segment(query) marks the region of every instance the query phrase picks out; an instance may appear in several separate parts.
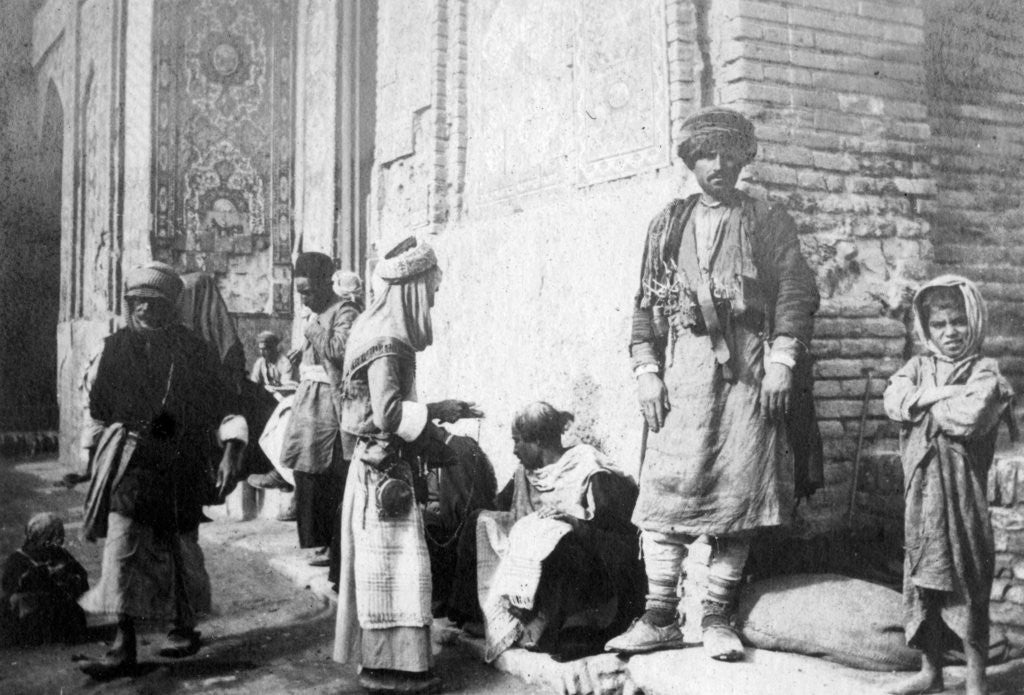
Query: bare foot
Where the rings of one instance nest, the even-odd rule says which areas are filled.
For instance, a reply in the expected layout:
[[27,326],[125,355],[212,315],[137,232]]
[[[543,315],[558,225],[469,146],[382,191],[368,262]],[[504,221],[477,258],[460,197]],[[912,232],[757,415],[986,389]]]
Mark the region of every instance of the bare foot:
[[913,676],[901,681],[885,691],[891,695],[916,695],[928,693],[938,693],[944,691],[944,684],[941,671],[937,673],[933,673],[922,671]]

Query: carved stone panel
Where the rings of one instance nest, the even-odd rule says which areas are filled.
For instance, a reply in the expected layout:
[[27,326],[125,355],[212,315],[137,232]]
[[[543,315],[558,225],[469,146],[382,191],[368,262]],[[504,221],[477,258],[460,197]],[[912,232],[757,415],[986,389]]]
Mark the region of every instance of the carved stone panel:
[[291,309],[289,265],[292,241],[293,117],[295,18],[294,3],[283,0],[157,0],[154,27],[154,254],[184,270],[216,273],[230,310],[248,313],[288,313]]
[[664,0],[620,0],[613,3],[596,0],[481,0],[470,4],[468,12],[468,141],[466,186],[470,205],[519,200],[552,188],[589,184],[624,177],[671,164],[665,16]]
[[470,200],[478,203],[516,198],[565,183],[572,168],[574,141],[572,110],[573,78],[571,66],[572,7],[570,3],[541,0],[481,0],[470,5],[468,20],[469,54],[468,77],[468,135],[467,188]]
[[575,79],[577,85],[576,120],[579,143],[579,181],[584,184],[623,177],[670,164],[669,128],[670,122],[667,72],[667,48],[664,2],[648,0],[633,0],[610,3],[600,0],[579,0],[577,17]]

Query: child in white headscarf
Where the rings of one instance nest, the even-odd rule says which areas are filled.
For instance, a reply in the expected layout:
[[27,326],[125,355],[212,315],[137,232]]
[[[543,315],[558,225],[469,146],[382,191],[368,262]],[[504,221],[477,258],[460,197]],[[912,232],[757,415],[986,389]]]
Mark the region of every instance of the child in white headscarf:
[[976,286],[963,277],[948,275],[933,279],[917,292],[913,304],[917,334],[928,353],[916,356],[890,378],[883,400],[888,416],[901,424],[901,455],[906,490],[904,595],[905,627],[909,645],[923,650],[922,669],[917,675],[892,687],[891,693],[931,693],[943,691],[942,655],[946,648],[962,646],[967,658],[966,692],[970,695],[986,694],[985,669],[989,638],[989,599],[994,567],[994,544],[987,503],[987,476],[994,454],[998,423],[1007,411],[1013,393],[994,360],[979,354],[986,328],[986,306]]
[[59,517],[50,513],[41,513],[33,516],[26,525],[25,540],[21,548],[10,555],[4,563],[0,580],[0,634],[2,642],[23,645],[61,641],[69,643],[79,641],[85,636],[85,614],[76,601],[88,588],[87,572],[64,547],[64,526]]

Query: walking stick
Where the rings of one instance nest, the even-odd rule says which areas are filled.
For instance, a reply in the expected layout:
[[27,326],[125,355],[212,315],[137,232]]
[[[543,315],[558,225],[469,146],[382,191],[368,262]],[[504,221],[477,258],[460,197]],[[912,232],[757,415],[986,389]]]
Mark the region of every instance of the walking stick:
[[863,445],[870,396],[872,368],[866,367],[860,371],[865,377],[865,384],[862,405],[862,411],[859,426],[858,437],[853,466],[850,496],[847,514],[847,527],[852,529],[856,500],[857,488]]
[[640,455],[637,477],[637,483],[639,484],[641,472],[643,468],[648,444],[649,426],[645,416],[643,419]]

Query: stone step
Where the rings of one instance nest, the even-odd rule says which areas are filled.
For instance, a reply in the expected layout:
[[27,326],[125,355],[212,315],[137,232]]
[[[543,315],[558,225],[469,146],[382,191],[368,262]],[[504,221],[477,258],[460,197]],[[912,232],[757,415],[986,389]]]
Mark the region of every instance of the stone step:
[[206,515],[215,519],[246,521],[255,519],[274,520],[288,510],[294,494],[275,489],[267,490],[254,488],[242,481],[227,498],[224,504],[205,508]]

